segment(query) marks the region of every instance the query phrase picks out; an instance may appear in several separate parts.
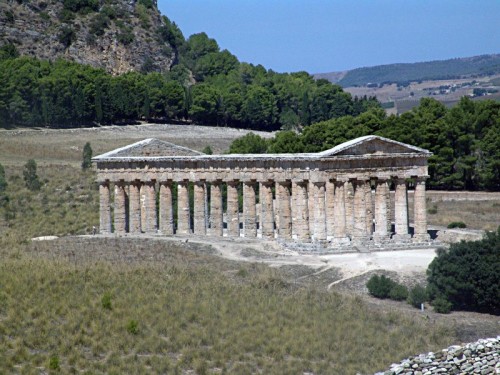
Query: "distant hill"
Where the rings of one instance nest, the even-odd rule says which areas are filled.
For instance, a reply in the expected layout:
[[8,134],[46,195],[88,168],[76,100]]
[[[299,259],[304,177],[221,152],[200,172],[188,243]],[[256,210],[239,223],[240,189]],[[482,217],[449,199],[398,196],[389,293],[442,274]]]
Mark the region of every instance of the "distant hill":
[[169,71],[178,56],[173,36],[176,31],[176,26],[160,14],[157,8],[156,0],[116,0],[110,1],[88,0],[0,0],[0,47],[13,44],[21,55],[53,60],[60,58],[103,69],[115,75],[133,71]]
[[500,73],[500,54],[491,54],[471,57],[413,63],[402,63],[359,68],[344,72],[336,72],[315,74],[315,78],[325,78],[344,87],[361,86],[369,84],[386,84],[391,83],[404,84],[410,82],[464,78],[486,76]]

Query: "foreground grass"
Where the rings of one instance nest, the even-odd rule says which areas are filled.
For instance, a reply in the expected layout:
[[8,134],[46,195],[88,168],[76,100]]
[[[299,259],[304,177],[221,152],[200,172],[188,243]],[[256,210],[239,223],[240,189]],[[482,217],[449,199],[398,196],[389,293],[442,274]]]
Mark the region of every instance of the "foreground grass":
[[452,332],[441,326],[428,326],[426,322],[392,313],[372,313],[359,298],[350,298],[305,288],[293,288],[271,271],[262,269],[256,273],[240,272],[243,283],[228,279],[224,274],[206,266],[184,264],[159,266],[98,263],[71,264],[61,260],[51,260],[11,255],[0,264],[0,373],[37,373],[59,368],[63,373],[172,373],[193,370],[197,373],[301,373],[308,370],[317,373],[370,373],[408,355],[442,347],[450,343]]

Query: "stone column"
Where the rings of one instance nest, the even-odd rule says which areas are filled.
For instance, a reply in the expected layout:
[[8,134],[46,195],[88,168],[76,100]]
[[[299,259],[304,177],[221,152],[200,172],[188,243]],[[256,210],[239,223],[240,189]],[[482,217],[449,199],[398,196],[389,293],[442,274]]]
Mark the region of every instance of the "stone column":
[[172,181],[161,181],[160,184],[159,209],[159,229],[162,234],[168,235],[172,235],[174,232],[173,209]]
[[109,180],[99,182],[99,192],[100,212],[99,210],[100,216],[100,220],[99,229],[101,234],[107,234],[112,232],[111,219],[110,194]]
[[126,199],[125,184],[122,180],[115,183],[114,196],[114,225],[115,233],[120,234],[126,234],[126,207],[125,209]]
[[308,199],[307,189],[308,185],[308,181],[294,181],[292,188],[293,203],[292,212],[292,227],[294,235],[299,242],[310,242],[309,220]]
[[315,211],[314,218],[314,240],[321,242],[326,241],[327,236],[326,233],[326,220],[325,213],[326,209],[325,194],[325,182],[316,182],[313,184],[315,192],[315,203],[314,207]]
[[279,210],[278,231],[278,237],[285,239],[291,239],[292,235],[292,223],[290,195],[290,181],[279,181],[276,186],[277,188],[277,194],[276,199]]
[[334,205],[334,233],[332,241],[333,245],[339,245],[349,243],[349,240],[346,233],[346,221],[345,198],[345,188],[346,184],[342,181],[335,181],[334,186],[335,186],[334,197],[335,200]]
[[226,213],[227,231],[228,236],[236,237],[240,237],[240,228],[238,195],[238,191],[239,181],[227,181],[227,209]]
[[370,180],[367,182],[365,187],[366,191],[365,201],[366,207],[366,220],[367,234],[370,238],[373,233],[373,227],[374,215],[373,208],[372,193],[371,184]]
[[334,198],[335,185],[333,181],[327,180],[325,189],[326,193],[326,222],[327,238],[332,238],[334,235],[335,215],[334,210],[335,212],[335,196]]
[[398,241],[403,241],[409,239],[410,237],[408,230],[408,210],[407,189],[406,180],[403,178],[397,178],[395,184],[396,184],[395,197],[395,234],[393,238]]
[[316,190],[314,186],[313,182],[309,181],[307,188],[307,199],[309,218],[308,223],[309,221],[309,231],[312,237],[314,234],[315,230],[314,225],[315,227],[315,205],[316,197],[315,199]]
[[189,193],[189,184],[188,180],[178,181],[178,207],[177,211],[178,215],[177,220],[177,233],[185,235],[191,233],[190,226],[190,216]]
[[386,179],[379,179],[376,181],[375,204],[375,226],[374,241],[381,242],[388,239],[389,235],[387,225],[387,197],[389,194],[389,187]]
[[354,183],[354,213],[353,240],[360,241],[364,241],[368,239],[366,227],[366,180],[356,180]]
[[430,237],[427,231],[427,222],[426,199],[426,190],[425,183],[427,176],[424,176],[415,178],[414,205],[414,236],[413,240],[416,242],[425,242],[430,240]]
[[349,237],[353,237],[354,225],[354,187],[353,182],[354,181],[350,180],[345,182],[344,188],[345,204],[346,228],[346,232]]
[[137,180],[129,183],[129,232],[136,234],[141,233],[141,212],[140,191],[140,187],[141,183]]
[[390,185],[392,182],[392,180],[388,180],[387,193],[386,201],[387,207],[387,230],[388,234],[392,234],[392,216],[393,218],[392,211],[393,213],[392,207],[393,203],[391,198],[391,194]]
[[260,183],[260,201],[261,213],[260,217],[261,229],[262,238],[274,238],[274,220],[273,199],[273,195],[272,188],[274,185],[274,181],[265,181]]
[[255,181],[245,181],[243,185],[243,197],[244,235],[246,237],[257,237],[256,212],[256,204]]
[[205,181],[194,181],[194,206],[193,210],[194,222],[194,234],[199,235],[206,235],[206,211],[205,202],[206,186]]
[[222,181],[217,180],[211,183],[211,191],[210,214],[210,224],[211,222],[210,234],[213,236],[223,236],[223,213],[222,190]]
[[145,227],[142,228],[145,233],[156,233],[157,229],[157,222],[156,199],[156,194],[155,183],[157,183],[153,180],[151,181],[144,182],[145,196]]
[[146,204],[147,198],[147,188],[145,184],[141,182],[139,186],[140,201],[141,209],[141,231],[144,232],[147,225],[146,222],[146,214],[147,206],[146,208],[147,202]]

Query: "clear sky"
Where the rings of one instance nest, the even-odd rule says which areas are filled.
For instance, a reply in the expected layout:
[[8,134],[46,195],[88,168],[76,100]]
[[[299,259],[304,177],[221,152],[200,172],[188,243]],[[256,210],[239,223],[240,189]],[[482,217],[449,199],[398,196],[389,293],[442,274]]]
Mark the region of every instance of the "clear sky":
[[426,61],[493,53],[500,53],[500,0],[279,0],[157,0],[160,12],[178,24],[186,38],[192,34],[204,31],[218,42],[221,49],[227,49],[241,61],[258,64],[278,72],[290,72],[303,70],[313,73],[347,70],[359,67],[393,63]]

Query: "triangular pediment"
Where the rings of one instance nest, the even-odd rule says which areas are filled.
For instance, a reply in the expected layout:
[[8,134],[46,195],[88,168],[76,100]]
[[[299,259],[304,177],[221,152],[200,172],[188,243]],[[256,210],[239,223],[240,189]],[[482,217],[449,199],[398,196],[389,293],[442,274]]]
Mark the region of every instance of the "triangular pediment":
[[320,157],[337,156],[350,156],[373,155],[396,154],[407,154],[412,153],[425,154],[429,154],[429,151],[418,147],[399,142],[379,136],[370,135],[368,136],[360,137],[340,144],[331,149],[319,153]]
[[198,156],[203,154],[197,151],[168,142],[153,138],[149,138],[124,147],[116,149],[104,154],[98,156],[94,159],[115,158],[137,158],[179,156]]

